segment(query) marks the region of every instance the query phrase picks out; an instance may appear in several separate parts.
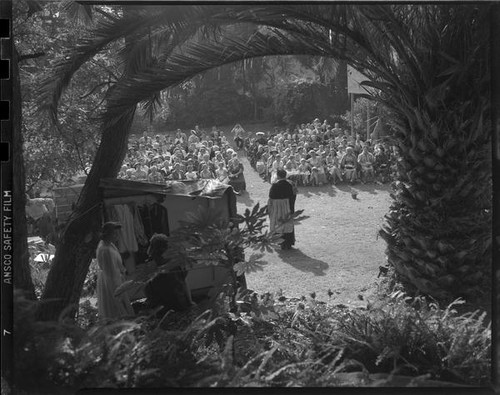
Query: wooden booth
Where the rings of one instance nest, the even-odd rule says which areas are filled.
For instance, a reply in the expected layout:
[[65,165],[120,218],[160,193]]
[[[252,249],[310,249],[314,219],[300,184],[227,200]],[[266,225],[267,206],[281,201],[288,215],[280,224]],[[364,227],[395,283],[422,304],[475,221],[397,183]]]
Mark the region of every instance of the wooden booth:
[[[148,241],[154,233],[162,233],[168,235],[180,226],[180,220],[187,221],[187,212],[197,212],[200,207],[215,210],[226,220],[236,215],[236,197],[232,188],[215,180],[180,181],[172,181],[165,184],[154,184],[143,182],[115,179],[102,179],[100,183],[100,191],[102,195],[104,221],[117,221],[122,224],[120,241],[118,248],[124,259],[124,264],[129,273],[133,273],[138,265],[144,262],[147,258],[147,251]],[[211,289],[219,286],[229,281],[231,273],[226,268],[219,266],[195,267],[188,271],[186,282],[194,298],[206,296]],[[133,299],[141,298],[141,295],[135,295]]]

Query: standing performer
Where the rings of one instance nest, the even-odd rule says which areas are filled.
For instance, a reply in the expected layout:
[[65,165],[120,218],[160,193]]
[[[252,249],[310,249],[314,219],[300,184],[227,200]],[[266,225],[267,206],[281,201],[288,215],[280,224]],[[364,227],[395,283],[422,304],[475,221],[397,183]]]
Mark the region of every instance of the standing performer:
[[280,223],[284,220],[292,213],[294,213],[294,209],[296,197],[295,189],[291,181],[287,180],[287,172],[281,169],[277,171],[277,181],[271,186],[269,194],[268,207],[270,219],[270,231],[281,234],[284,240],[281,244],[282,249],[291,249],[295,242],[294,225],[292,220],[284,224]]
[[230,132],[234,134],[234,141],[238,150],[242,150],[244,146],[244,140],[246,136],[246,133],[242,126],[238,123],[237,123]]
[[134,312],[129,300],[127,292],[118,297],[114,297],[114,292],[125,280],[125,268],[123,265],[121,256],[116,246],[119,236],[118,230],[121,228],[121,224],[116,222],[106,222],[102,228],[102,240],[99,242],[96,253],[97,261],[99,268],[96,288],[98,303],[98,314],[100,319],[111,318],[117,318],[130,316],[134,316]]

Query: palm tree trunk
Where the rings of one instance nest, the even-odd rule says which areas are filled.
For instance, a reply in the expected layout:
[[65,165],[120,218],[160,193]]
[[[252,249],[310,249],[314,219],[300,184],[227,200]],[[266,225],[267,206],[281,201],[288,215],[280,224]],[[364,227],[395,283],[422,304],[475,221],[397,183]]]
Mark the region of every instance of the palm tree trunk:
[[[442,300],[448,300],[458,297],[476,301],[489,299],[491,292],[491,199],[492,193],[491,170],[490,130],[487,126],[489,107],[478,98],[470,101],[465,113],[470,114],[476,109],[475,114],[469,118],[470,124],[460,129],[455,121],[458,113],[451,111],[447,114],[439,113],[438,118],[432,119],[432,114],[423,110],[414,112],[415,116],[408,121],[415,127],[409,127],[406,134],[400,137],[401,160],[398,179],[395,185],[394,201],[386,218],[387,224],[380,233],[387,242],[387,255],[389,263],[394,266],[397,277],[411,290],[418,291]],[[437,124],[449,126],[438,130]]]
[[99,233],[102,223],[99,188],[101,178],[113,178],[117,176],[128,148],[128,137],[135,111],[135,106],[126,110],[118,122],[112,124],[107,123],[92,167],[71,218],[61,237],[61,241],[57,248],[56,255],[47,278],[42,298],[44,302],[40,307],[38,317],[43,320],[56,320],[66,309],[69,317],[74,317],[77,311],[80,296],[91,259],[94,257],[96,248],[99,238]]
[[332,113],[338,113],[342,114],[346,112],[349,108],[350,103],[349,96],[347,90],[347,61],[341,59],[337,68],[337,72],[335,77],[333,87],[334,85],[337,106],[333,109]]

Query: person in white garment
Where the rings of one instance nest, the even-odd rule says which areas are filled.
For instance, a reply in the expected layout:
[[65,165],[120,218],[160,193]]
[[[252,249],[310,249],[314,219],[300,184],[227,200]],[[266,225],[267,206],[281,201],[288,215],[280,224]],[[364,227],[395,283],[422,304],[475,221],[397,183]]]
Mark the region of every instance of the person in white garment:
[[115,291],[125,280],[125,268],[123,265],[121,256],[116,246],[119,236],[119,231],[121,224],[117,222],[106,222],[102,228],[102,238],[98,245],[96,253],[97,261],[99,269],[98,273],[97,282],[98,315],[100,319],[111,319],[134,316],[134,312],[127,293],[123,293],[118,297],[114,296]]

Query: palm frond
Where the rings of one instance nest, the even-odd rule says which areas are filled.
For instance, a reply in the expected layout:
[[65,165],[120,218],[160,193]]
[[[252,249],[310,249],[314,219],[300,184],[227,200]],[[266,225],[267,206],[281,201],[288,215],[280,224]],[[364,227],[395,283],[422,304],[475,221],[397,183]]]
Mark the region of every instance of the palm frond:
[[258,31],[249,37],[223,37],[216,41],[190,41],[179,47],[171,54],[165,54],[166,58],[157,66],[146,68],[140,72],[122,79],[115,87],[108,98],[110,113],[120,113],[120,109],[146,99],[156,92],[176,85],[200,73],[215,67],[244,59],[273,55],[290,55],[294,54],[315,55],[340,58],[344,56],[341,49],[331,45],[328,39],[318,29],[299,27],[292,33],[275,28],[270,28],[263,32]]
[[198,8],[184,7],[163,7],[156,13],[148,12],[147,8],[136,11],[132,14],[127,13],[120,19],[108,17],[100,21],[97,27],[81,40],[78,45],[62,54],[60,62],[56,64],[51,75],[44,80],[38,94],[38,101],[42,110],[48,110],[53,120],[57,120],[57,107],[61,96],[64,90],[69,84],[74,74],[83,64],[112,43],[126,38],[131,39],[142,33],[150,26],[156,26],[160,24],[170,25],[175,27],[177,22],[181,24],[196,12],[201,12]]
[[68,15],[72,20],[84,25],[91,23],[93,20],[92,10],[92,6],[87,4],[80,4],[73,0],[64,0],[62,4],[63,9],[68,13]]
[[[272,19],[274,15],[271,8],[270,22],[265,18],[251,19],[256,17],[256,10],[244,10],[240,8],[239,13],[229,14],[240,22],[253,20],[254,24],[262,19],[268,24],[265,31],[260,30],[249,37],[222,37],[216,41],[192,41],[176,48],[175,52],[162,54],[161,68],[153,67],[144,70],[139,73],[121,81],[108,100],[111,112],[120,111],[120,107],[144,100],[158,90],[165,89],[180,83],[206,70],[225,64],[249,58],[270,55],[289,55],[294,54],[319,55],[337,58],[344,58],[348,57],[363,70],[369,69],[372,76],[381,75],[387,86],[396,87],[405,91],[396,74],[388,65],[384,69],[377,65],[377,59],[369,60],[365,54],[375,52],[374,44],[363,43],[370,48],[355,56],[338,43],[345,39],[342,34],[349,31],[345,27],[339,28],[340,33],[333,35],[327,35],[324,26],[315,26],[310,23],[291,22],[290,18],[284,23]],[[223,20],[225,18],[214,14],[214,18]],[[354,37],[357,35],[349,33]]]
[[[169,54],[182,43],[189,39],[195,39],[204,37],[216,31],[218,27],[212,20],[210,16],[214,13],[220,12],[220,7],[175,7],[169,6],[169,18],[157,18],[155,25],[145,25],[143,30],[134,34],[134,36],[127,39],[124,46],[120,52],[120,55],[127,60],[127,73],[133,74],[145,67],[150,66],[152,62],[159,59],[160,55],[164,57]],[[172,11],[175,11],[177,18],[171,18]],[[164,6],[158,12],[165,12]],[[149,12],[154,12],[154,10],[149,10]]]

